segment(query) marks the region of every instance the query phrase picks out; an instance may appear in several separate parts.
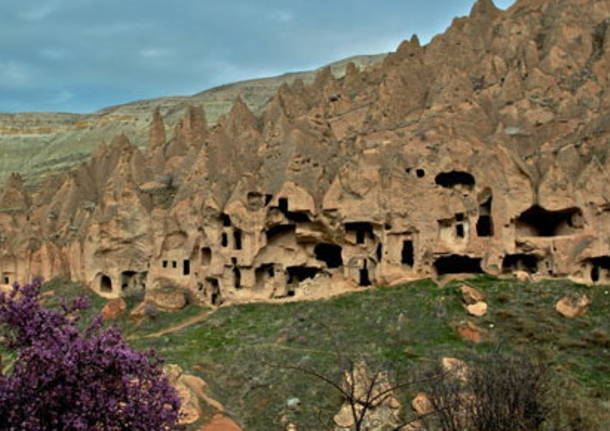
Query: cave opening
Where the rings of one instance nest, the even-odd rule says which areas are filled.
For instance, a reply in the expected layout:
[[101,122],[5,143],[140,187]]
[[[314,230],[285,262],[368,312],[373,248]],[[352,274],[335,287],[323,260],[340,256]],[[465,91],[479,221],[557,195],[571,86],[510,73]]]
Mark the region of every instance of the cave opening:
[[479,210],[479,216],[476,227],[478,237],[490,237],[494,235],[494,229],[493,220],[491,215],[492,207],[492,197],[490,196],[487,200],[480,205]]
[[270,243],[282,236],[290,233],[294,234],[296,230],[296,226],[291,224],[289,225],[276,225],[271,228],[266,232],[267,242]]
[[257,209],[263,207],[264,203],[264,198],[262,194],[258,192],[249,192],[246,197],[248,206],[253,209]]
[[367,237],[373,238],[373,227],[371,223],[365,222],[352,222],[345,224],[345,228],[347,232],[355,232],[356,238],[356,244],[364,244]]
[[606,279],[610,273],[610,256],[599,256],[601,257],[596,257],[589,260],[591,264],[591,281],[595,283],[600,282],[602,275],[606,275]]
[[312,221],[306,212],[298,211],[296,212],[285,212],[285,215],[288,220],[297,223],[307,223]]
[[288,280],[288,284],[290,284],[303,281],[307,279],[313,279],[317,274],[321,272],[320,268],[315,267],[299,266],[292,266],[287,268]]
[[209,292],[210,301],[212,305],[220,305],[222,302],[220,292],[220,288],[218,279],[211,277],[205,279],[208,288],[206,294]]
[[210,248],[208,247],[205,247],[201,248],[201,265],[206,266],[210,265],[212,258],[212,252]]
[[503,257],[502,268],[503,272],[508,273],[515,271],[525,271],[532,274],[537,272],[540,259],[536,256],[527,254],[510,254]]
[[459,238],[464,238],[465,236],[465,232],[464,225],[462,224],[456,224],[455,229],[456,227],[456,236]]
[[163,260],[162,262],[162,266],[163,268],[167,268],[168,266],[168,262],[167,260]]
[[413,267],[414,263],[414,246],[412,240],[405,240],[402,247],[401,254],[401,263],[406,266]]
[[234,279],[235,288],[238,289],[242,288],[241,283],[241,272],[239,268],[238,267],[234,267],[233,269]]
[[371,283],[369,275],[369,270],[366,268],[361,268],[359,271],[359,285],[363,287],[366,287],[371,286],[372,283]]
[[416,170],[416,176],[419,178],[423,178],[425,175],[425,170],[420,168]]
[[288,212],[288,199],[283,197],[278,199],[278,207],[281,212],[286,213]]
[[570,208],[563,210],[553,211],[549,211],[537,205],[535,205],[524,212],[517,218],[516,223],[517,231],[520,235],[527,236],[533,236],[548,237],[571,234],[583,228],[582,211],[578,208]]
[[228,245],[228,236],[226,232],[223,232],[221,236],[221,246],[223,247],[227,247]]
[[438,275],[453,274],[479,274],[483,273],[481,266],[482,258],[473,258],[466,256],[456,255],[440,256],[434,263],[434,267]]
[[112,282],[110,277],[106,275],[103,274],[100,278],[100,290],[101,292],[105,292],[107,293],[112,292]]
[[190,260],[188,259],[184,259],[183,262],[183,275],[190,275]]
[[315,246],[314,252],[316,259],[325,262],[328,268],[338,268],[343,265],[342,254],[342,248],[338,245],[327,243],[320,243]]
[[133,271],[123,271],[121,274],[121,289],[124,290],[128,289],[133,283],[133,278],[136,276],[137,272]]
[[439,174],[435,177],[436,184],[445,188],[452,188],[457,186],[461,186],[469,190],[473,189],[475,185],[475,180],[474,176],[469,173],[461,171],[452,171],[448,172],[444,172]]
[[383,244],[381,243],[379,243],[376,250],[376,257],[378,262],[382,262],[381,261],[383,257]]
[[255,271],[255,281],[257,285],[262,285],[268,279],[275,278],[275,268],[273,263],[269,263],[259,266]]
[[234,233],[233,231],[234,241],[234,248],[237,250],[241,250],[242,248],[242,231],[239,229],[235,229]]
[[230,227],[231,225],[231,221],[230,216],[224,213],[222,213],[221,216],[222,223],[224,227]]

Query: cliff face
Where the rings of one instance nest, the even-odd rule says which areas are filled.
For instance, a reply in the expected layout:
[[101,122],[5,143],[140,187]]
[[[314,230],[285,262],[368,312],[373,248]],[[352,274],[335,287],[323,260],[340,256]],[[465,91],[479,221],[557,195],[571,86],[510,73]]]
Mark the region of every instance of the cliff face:
[[260,116],[255,116],[241,100],[210,129],[200,108],[189,107],[170,140],[160,112],[151,113],[150,147],[142,153],[124,135],[97,150],[91,160],[61,177],[49,179],[34,196],[28,196],[19,177],[12,177],[0,195],[2,253],[0,267],[5,284],[35,276],[70,275],[106,297],[119,296],[132,289],[153,289],[170,285],[185,286],[211,304],[290,297],[320,297],[345,290],[451,273],[530,273],[532,277],[569,277],[585,283],[610,282],[610,203],[606,186],[610,178],[609,138],[610,0],[521,0],[508,11],[498,11],[490,0],[478,0],[469,17],[455,19],[448,31],[423,47],[415,37],[404,43],[377,68],[361,71],[351,65],[339,80],[323,69],[310,86],[298,81],[281,87]]

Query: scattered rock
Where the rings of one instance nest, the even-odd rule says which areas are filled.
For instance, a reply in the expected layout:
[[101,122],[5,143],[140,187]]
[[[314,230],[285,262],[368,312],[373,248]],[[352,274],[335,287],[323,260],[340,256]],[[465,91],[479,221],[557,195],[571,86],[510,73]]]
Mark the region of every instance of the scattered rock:
[[463,301],[467,304],[473,304],[484,300],[486,297],[485,293],[478,289],[471,287],[467,285],[460,285],[459,289],[463,295]]
[[220,414],[216,414],[212,419],[212,421],[201,428],[200,431],[242,431],[242,428],[230,418],[224,415]]
[[133,321],[137,321],[143,319],[146,315],[146,310],[147,304],[146,302],[142,302],[136,306],[129,314],[129,320],[133,322]]
[[476,317],[482,317],[486,315],[487,313],[488,307],[487,303],[483,302],[484,301],[480,301],[473,304],[465,306],[465,307],[469,314],[470,314]]
[[530,274],[525,271],[519,270],[517,272],[516,270],[513,274],[518,281],[523,282],[527,282],[531,281],[531,277]]
[[576,318],[582,316],[586,314],[591,301],[586,294],[582,294],[578,295],[570,295],[563,298],[558,301],[555,305],[555,310],[561,314],[565,317],[570,318]]
[[198,397],[185,383],[183,379],[183,370],[177,365],[170,364],[165,366],[163,371],[170,383],[176,390],[181,401],[181,407],[180,412],[181,416],[180,421],[181,424],[191,424],[197,422],[201,416],[201,410]]
[[468,378],[468,368],[467,364],[463,361],[459,359],[450,357],[444,357],[441,361],[442,366],[445,371],[454,375],[454,377],[462,381],[466,381]]
[[292,408],[290,409],[295,409],[299,407],[301,402],[299,398],[289,398],[286,403],[287,407]]
[[463,338],[473,342],[478,343],[482,341],[486,332],[481,328],[471,322],[466,321],[458,324],[456,328],[457,333]]
[[105,304],[101,311],[102,316],[105,321],[109,320],[113,320],[117,318],[126,311],[127,305],[125,301],[121,298],[117,298],[109,301]]
[[412,405],[413,410],[417,413],[421,415],[430,413],[434,410],[433,406],[427,394],[420,392],[416,396],[412,401],[411,405]]
[[187,300],[186,296],[183,292],[172,289],[159,289],[148,292],[146,299],[157,306],[164,311],[176,311],[184,308],[187,304]]

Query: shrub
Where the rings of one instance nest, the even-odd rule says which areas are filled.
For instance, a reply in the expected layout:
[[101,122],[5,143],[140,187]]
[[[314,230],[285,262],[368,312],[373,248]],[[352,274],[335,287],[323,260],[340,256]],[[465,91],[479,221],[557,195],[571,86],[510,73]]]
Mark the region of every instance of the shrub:
[[443,431],[454,431],[458,429],[468,429],[474,431],[533,431],[540,430],[544,422],[550,419],[552,412],[552,403],[549,403],[551,390],[548,368],[525,357],[516,357],[499,354],[490,354],[465,369],[447,371],[439,365],[430,372],[425,380],[428,384],[427,391],[436,414],[437,425]]
[[180,403],[176,392],[161,373],[161,361],[154,352],[141,353],[133,350],[126,344],[118,330],[113,328],[103,329],[100,315],[84,329],[80,329],[78,313],[89,306],[86,298],[78,298],[62,305],[61,310],[48,310],[41,306],[39,299],[40,282],[22,286],[15,285],[11,294],[0,293],[0,323],[6,330],[6,346],[18,354],[10,373],[0,376],[0,430],[22,430],[35,431],[54,430],[77,431],[93,430],[106,431],[171,431],[181,429],[178,425]]

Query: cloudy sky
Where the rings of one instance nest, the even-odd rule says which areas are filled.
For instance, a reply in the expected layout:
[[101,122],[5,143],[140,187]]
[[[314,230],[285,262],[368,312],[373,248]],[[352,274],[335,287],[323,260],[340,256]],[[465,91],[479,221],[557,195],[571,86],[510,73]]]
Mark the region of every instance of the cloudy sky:
[[[50,111],[89,112],[112,105],[145,98],[192,94],[223,83],[314,68],[353,55],[393,51],[402,40],[416,33],[424,43],[448,26],[454,16],[467,15],[474,0],[196,0],[0,0],[0,112]],[[503,8],[510,6],[515,0],[495,0],[496,6]]]

